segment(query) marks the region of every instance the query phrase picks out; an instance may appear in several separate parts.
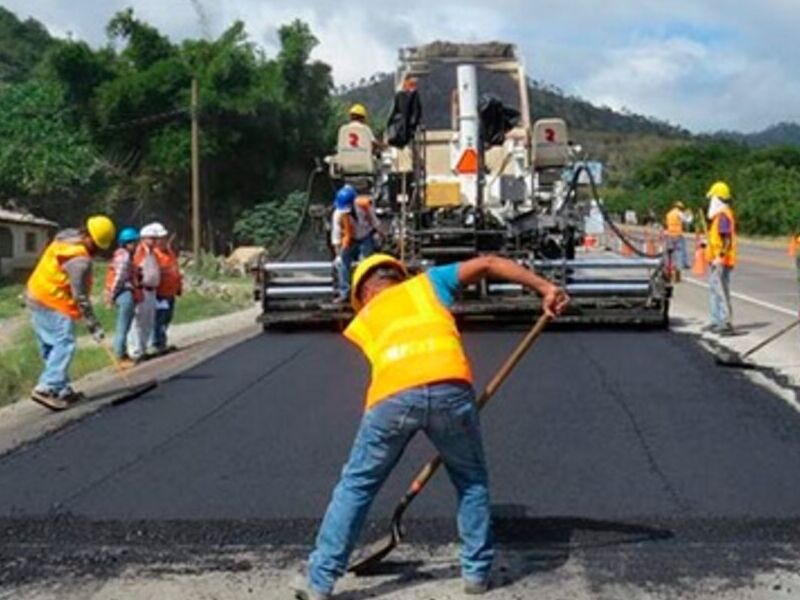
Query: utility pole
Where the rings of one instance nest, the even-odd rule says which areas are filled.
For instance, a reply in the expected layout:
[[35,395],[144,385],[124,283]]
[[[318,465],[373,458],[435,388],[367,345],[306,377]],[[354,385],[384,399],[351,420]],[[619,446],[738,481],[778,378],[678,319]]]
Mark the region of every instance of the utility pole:
[[196,262],[200,260],[201,240],[200,195],[199,118],[199,92],[198,79],[193,77],[191,87],[191,142],[192,196],[192,235],[193,243],[192,247],[194,256]]

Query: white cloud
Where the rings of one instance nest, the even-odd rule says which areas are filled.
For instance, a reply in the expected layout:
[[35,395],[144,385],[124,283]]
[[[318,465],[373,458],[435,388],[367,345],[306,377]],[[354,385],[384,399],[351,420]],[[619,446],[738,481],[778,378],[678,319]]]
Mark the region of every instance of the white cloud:
[[[308,22],[321,42],[314,55],[332,65],[337,83],[348,82],[393,69],[398,47],[443,39],[466,41],[504,40],[517,43],[526,59],[529,74],[597,102],[650,114],[702,131],[724,128],[757,129],[780,120],[800,120],[800,73],[795,67],[800,58],[795,29],[800,20],[800,2],[793,0],[606,0],[600,6],[596,0],[492,0],[406,0],[392,11],[370,0],[350,0],[346,3],[323,0],[200,0],[211,21],[212,34],[217,35],[235,19],[243,19],[252,38],[272,53],[277,49],[277,27],[298,17]],[[105,42],[104,27],[114,13],[132,4],[137,14],[176,39],[203,34],[190,0],[36,0],[5,0],[4,5],[23,16],[33,15],[61,35],[70,32],[97,45]]]

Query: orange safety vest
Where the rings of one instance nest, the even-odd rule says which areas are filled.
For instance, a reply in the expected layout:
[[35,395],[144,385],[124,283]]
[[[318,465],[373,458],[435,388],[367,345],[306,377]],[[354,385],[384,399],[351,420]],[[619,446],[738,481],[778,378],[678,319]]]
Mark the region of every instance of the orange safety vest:
[[[128,286],[122,288],[132,290],[134,302],[140,302],[142,298],[142,294],[138,280],[138,269],[133,262],[133,252],[130,257],[131,262],[130,267],[130,271],[128,274]],[[112,259],[108,264],[106,275],[104,288],[106,296],[110,297],[116,278],[116,271],[115,266],[117,253],[129,251],[125,248],[121,247],[116,250]]]
[[725,215],[730,220],[731,226],[731,241],[729,249],[722,257],[723,265],[730,268],[735,267],[737,260],[737,249],[736,226],[734,214],[730,207],[726,206],[712,219],[708,233],[708,241],[706,249],[706,257],[707,261],[711,262],[723,254],[724,241],[719,231],[720,216]]
[[356,239],[356,226],[354,218],[351,213],[341,213],[340,216],[341,221],[342,241],[341,239],[342,248],[349,248]]
[[666,226],[668,235],[672,237],[677,237],[683,235],[684,232],[683,228],[682,211],[676,207],[667,213],[666,218]]
[[160,281],[156,291],[157,296],[164,298],[172,298],[180,294],[182,289],[182,277],[180,272],[176,255],[170,249],[162,249],[157,246],[154,250],[154,254],[159,265],[160,269]]
[[453,316],[440,302],[427,274],[422,274],[385,290],[371,300],[355,317],[344,332],[345,336],[359,347],[371,363],[371,379],[366,398],[366,411],[383,400],[402,391],[427,384],[450,380],[472,381],[471,367],[462,346],[460,335]]
[[[75,320],[81,317],[80,309],[73,295],[69,276],[63,267],[66,262],[77,257],[90,257],[89,251],[80,241],[60,240],[54,240],[45,250],[36,267],[27,282],[27,292],[30,297],[41,305],[58,312]],[[89,284],[90,290],[92,284],[90,280]]]

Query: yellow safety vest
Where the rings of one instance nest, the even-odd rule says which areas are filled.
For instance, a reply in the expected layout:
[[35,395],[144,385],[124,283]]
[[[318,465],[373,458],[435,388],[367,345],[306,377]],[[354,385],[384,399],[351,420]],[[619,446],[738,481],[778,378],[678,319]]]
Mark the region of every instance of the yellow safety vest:
[[363,351],[371,365],[371,381],[367,392],[366,411],[388,397],[408,389],[440,381],[457,380],[472,382],[471,368],[462,346],[460,334],[452,315],[440,302],[427,275],[422,274],[384,290],[373,298],[356,316],[343,333]]
[[683,226],[682,211],[676,207],[667,213],[666,218],[667,234],[672,237],[677,237],[683,235],[684,231]]
[[79,307],[72,293],[72,289],[69,277],[63,266],[67,261],[77,257],[86,257],[90,256],[86,247],[80,241],[60,240],[54,240],[46,249],[33,272],[27,282],[27,292],[30,297],[42,305],[74,319],[79,319],[81,315]]
[[[706,258],[710,263],[722,254],[723,265],[730,268],[735,267],[737,260],[737,247],[736,226],[734,214],[730,207],[726,206],[712,219],[708,233],[708,241],[706,251]],[[730,246],[727,252],[723,254],[724,241],[719,231],[720,218],[723,214],[730,220],[731,226],[731,232],[730,236],[731,240]]]

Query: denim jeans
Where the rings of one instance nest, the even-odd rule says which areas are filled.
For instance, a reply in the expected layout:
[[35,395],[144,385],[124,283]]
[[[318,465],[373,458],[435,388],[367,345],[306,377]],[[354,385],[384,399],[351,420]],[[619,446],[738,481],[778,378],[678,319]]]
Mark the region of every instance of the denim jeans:
[[41,391],[49,391],[57,395],[69,387],[69,367],[76,350],[76,344],[75,321],[59,312],[42,307],[31,310],[31,320],[39,345],[41,357],[44,362],[44,369],[39,378],[36,388]]
[[375,250],[374,236],[370,235],[360,240],[355,240],[350,247],[342,249],[337,264],[340,297],[349,298],[352,263],[356,260],[362,260],[373,254]]
[[315,549],[309,558],[309,583],[317,592],[330,594],[337,578],[344,574],[350,554],[356,543],[372,502],[413,436],[423,430],[442,456],[446,469],[458,495],[458,529],[462,544],[461,559],[463,577],[471,581],[487,580],[494,555],[492,538],[488,481],[478,414],[471,386],[465,383],[444,382],[414,388],[383,400],[364,415],[347,463],[336,486],[319,531]]
[[121,359],[127,356],[127,339],[134,317],[135,304],[132,290],[123,290],[114,300],[117,310],[117,314],[113,344],[113,348],[117,358]]
[[730,302],[730,277],[732,269],[724,266],[717,266],[711,265],[709,275],[710,305],[712,325],[719,327],[731,326],[732,322],[732,310]]
[[158,300],[155,316],[155,324],[149,345],[158,351],[164,351],[167,347],[167,330],[172,320],[174,314],[175,298],[164,298]]
[[673,254],[672,259],[674,264],[679,268],[686,270],[690,269],[691,265],[689,261],[687,250],[686,237],[682,236],[668,237],[668,248],[672,250]]

